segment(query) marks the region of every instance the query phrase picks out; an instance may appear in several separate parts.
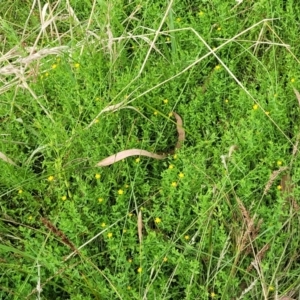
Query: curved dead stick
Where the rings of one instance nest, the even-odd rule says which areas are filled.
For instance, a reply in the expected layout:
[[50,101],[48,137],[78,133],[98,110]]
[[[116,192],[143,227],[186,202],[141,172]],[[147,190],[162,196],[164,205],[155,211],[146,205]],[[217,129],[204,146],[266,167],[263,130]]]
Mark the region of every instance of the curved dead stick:
[[181,118],[177,113],[173,112],[174,117],[175,116],[177,123],[178,140],[176,145],[175,148],[175,149],[179,149],[183,143],[185,139],[185,132],[183,128],[183,122]]
[[147,150],[135,149],[128,149],[130,150],[126,150],[119,152],[104,159],[95,165],[99,167],[106,166],[107,166],[126,158],[132,156],[145,156],[157,159],[163,159],[167,156],[165,155],[161,155],[146,151]]
[[[156,159],[163,159],[167,157],[167,154],[158,154],[144,150],[140,149],[128,149],[130,150],[125,150],[117,153],[106,158],[96,164],[96,167],[101,167],[108,166],[126,158],[132,156],[144,156]],[[176,113],[174,111],[173,114],[175,116],[177,123],[178,140],[175,149],[179,149],[181,146],[185,138],[185,132],[182,126],[183,124],[181,117]]]

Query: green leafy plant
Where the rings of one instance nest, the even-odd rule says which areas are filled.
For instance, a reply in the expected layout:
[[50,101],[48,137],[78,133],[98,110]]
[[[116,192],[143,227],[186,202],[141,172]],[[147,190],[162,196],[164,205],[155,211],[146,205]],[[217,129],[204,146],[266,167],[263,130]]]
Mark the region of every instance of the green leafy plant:
[[[66,1],[25,3],[18,1],[1,5],[0,109],[1,145],[0,151],[1,259],[0,299],[269,299],[298,298],[299,288],[298,270],[299,214],[298,194],[299,92],[298,20],[300,7],[297,1],[280,2],[252,1],[171,1],[164,3],[156,1]],[[106,165],[100,163],[105,158],[128,149],[142,149],[159,157],[130,156]],[[176,146],[180,127],[185,136],[182,145]],[[176,128],[175,112],[183,119],[183,125]]]

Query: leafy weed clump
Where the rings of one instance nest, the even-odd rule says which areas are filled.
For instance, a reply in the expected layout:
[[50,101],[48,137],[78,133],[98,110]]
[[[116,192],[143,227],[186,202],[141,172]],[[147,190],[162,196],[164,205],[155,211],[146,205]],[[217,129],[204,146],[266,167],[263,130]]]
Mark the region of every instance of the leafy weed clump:
[[[1,269],[0,294],[2,299],[282,299],[299,297],[298,217],[299,211],[297,183],[300,175],[298,169],[299,119],[299,86],[297,28],[299,5],[296,1],[267,3],[263,1],[171,1],[167,3],[130,1],[90,2],[74,1],[26,4],[18,2],[3,4],[0,34],[2,43],[0,65],[1,85],[0,124],[1,128],[0,173],[1,217]],[[127,149],[142,149],[166,158],[158,159],[134,155],[105,167],[95,167],[102,159]],[[182,118],[185,141],[177,148],[178,134],[174,111]]]

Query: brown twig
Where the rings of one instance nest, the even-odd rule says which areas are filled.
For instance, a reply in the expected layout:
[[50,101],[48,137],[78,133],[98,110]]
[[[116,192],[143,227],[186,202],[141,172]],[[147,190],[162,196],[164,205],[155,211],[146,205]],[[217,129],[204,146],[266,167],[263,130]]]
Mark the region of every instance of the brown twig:
[[263,195],[266,195],[270,189],[273,183],[280,173],[282,173],[282,172],[287,170],[288,168],[289,167],[286,166],[282,167],[275,171],[273,171],[266,185],[264,190]]
[[66,245],[73,251],[74,251],[78,252],[77,248],[74,245],[63,232],[53,225],[48,219],[41,217],[41,221],[54,235],[61,239],[62,242]]

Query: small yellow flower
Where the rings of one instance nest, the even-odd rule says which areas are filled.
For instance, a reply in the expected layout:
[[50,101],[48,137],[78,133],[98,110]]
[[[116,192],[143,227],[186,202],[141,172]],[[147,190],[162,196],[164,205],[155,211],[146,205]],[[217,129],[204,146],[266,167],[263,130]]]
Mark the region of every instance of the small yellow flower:
[[47,73],[46,71],[45,76],[48,77],[49,75],[48,71]]
[[154,111],[154,115],[157,115],[158,113],[158,111]]
[[61,198],[64,202],[67,198],[65,195],[61,197]]
[[123,229],[123,233],[126,233],[128,231],[125,229]]
[[227,99],[225,99],[225,103],[228,103],[230,101]]
[[274,286],[269,286],[269,291],[272,292],[275,290]]
[[167,262],[168,260],[167,256],[166,258],[165,256],[163,259],[164,262]]
[[50,182],[54,180],[54,175],[53,177],[52,175],[48,177],[48,181]]
[[271,113],[268,111],[266,111],[265,114],[268,115]]
[[172,187],[176,187],[177,186],[177,182],[172,182],[171,185]]
[[102,224],[101,222],[101,227],[104,227],[102,228],[106,227],[106,223],[104,221]]
[[277,188],[278,190],[282,190],[282,186],[280,185],[278,185]]
[[219,27],[217,29],[218,31],[222,31],[220,30],[223,28]]
[[278,160],[277,162],[277,166],[281,166],[282,165],[282,161]]
[[205,12],[201,11],[197,14],[201,17],[205,14],[203,13]]
[[57,64],[53,64],[51,67],[52,69],[56,69],[57,68]]
[[140,266],[137,271],[139,273],[143,272],[142,271],[142,268]]
[[95,125],[97,123],[99,123],[99,119],[95,119],[94,121]]
[[173,112],[171,112],[167,115],[170,117],[174,116],[173,115]]
[[129,263],[132,263],[132,259],[130,257],[128,260]]
[[176,18],[176,22],[178,23],[181,22],[181,18]]
[[215,70],[220,70],[221,66],[220,65],[216,65],[215,68]]
[[137,163],[141,162],[140,161],[140,158],[136,158],[135,161]]
[[95,100],[97,101],[100,101],[100,98],[98,97],[97,96]]
[[125,192],[121,189],[119,189],[118,192],[119,195],[123,195],[124,193]]
[[95,178],[98,179],[102,178],[101,177],[101,176],[98,172],[96,175],[95,173]]
[[18,192],[18,194],[22,194],[23,192],[24,191],[20,189]]
[[253,110],[257,110],[258,109],[258,105],[256,104],[253,105]]
[[113,235],[111,232],[107,234],[107,237],[110,239]]
[[295,78],[291,78],[291,83],[294,83],[295,82]]
[[166,40],[168,43],[170,41],[170,37],[167,37]]
[[178,157],[177,153],[176,155],[175,153],[173,156],[173,159],[177,159]]
[[28,218],[28,220],[32,220],[34,218],[30,215]]
[[131,290],[131,286],[128,286],[127,289],[130,290]]
[[189,235],[185,235],[184,238],[185,240],[189,240],[190,239]]
[[155,218],[155,223],[158,224],[161,222],[161,219],[158,217]]
[[215,298],[216,296],[217,295],[213,292],[211,292],[210,295],[211,298]]
[[174,165],[172,164],[170,164],[168,168],[170,169],[174,169]]
[[79,63],[75,63],[74,66],[75,68],[79,68],[80,66],[80,64]]
[[184,173],[181,172],[178,174],[179,178],[183,178],[184,177]]
[[98,198],[98,202],[101,203],[105,200],[102,198]]
[[131,217],[134,215],[132,213],[128,213],[128,216]]
[[168,99],[164,99],[163,101],[165,105],[166,104],[168,103]]
[[127,184],[126,183],[125,188],[129,188],[129,185]]

